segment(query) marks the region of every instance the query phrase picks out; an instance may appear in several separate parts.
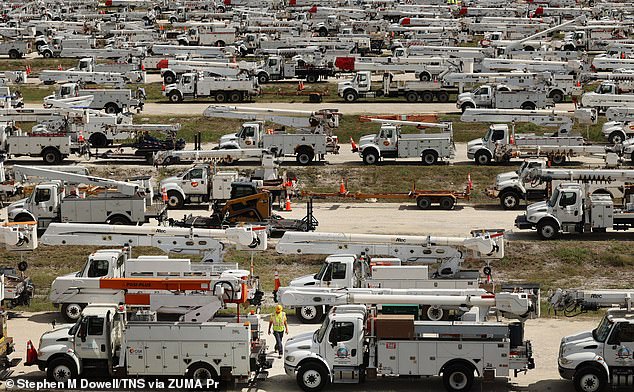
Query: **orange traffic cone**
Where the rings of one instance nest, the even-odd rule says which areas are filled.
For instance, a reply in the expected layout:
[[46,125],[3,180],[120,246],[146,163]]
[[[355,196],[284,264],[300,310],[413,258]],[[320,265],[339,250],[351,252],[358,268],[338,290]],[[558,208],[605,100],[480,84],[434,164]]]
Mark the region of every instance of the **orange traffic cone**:
[[164,187],[161,188],[161,193],[162,201],[167,204],[168,198],[166,191],[166,188]]
[[287,194],[285,204],[285,211],[292,211],[290,198]]
[[278,271],[275,271],[274,274],[274,290],[277,291],[278,291],[281,286],[279,275]]
[[57,70],[58,69],[60,71],[64,70],[63,69],[61,64],[58,64]]
[[339,192],[341,194],[345,194],[347,193],[346,188],[344,183],[344,179],[342,178],[341,180]]

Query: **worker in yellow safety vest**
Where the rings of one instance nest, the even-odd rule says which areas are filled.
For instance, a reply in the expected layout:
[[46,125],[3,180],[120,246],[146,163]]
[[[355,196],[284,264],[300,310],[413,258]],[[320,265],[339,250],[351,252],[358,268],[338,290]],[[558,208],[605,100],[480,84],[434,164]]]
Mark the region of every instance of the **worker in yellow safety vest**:
[[281,305],[277,305],[273,314],[271,314],[269,322],[268,333],[270,336],[272,327],[273,329],[274,336],[276,340],[275,349],[279,354],[279,358],[282,358],[283,351],[283,347],[282,340],[284,333],[288,334],[288,327],[286,314],[283,310],[283,307]]

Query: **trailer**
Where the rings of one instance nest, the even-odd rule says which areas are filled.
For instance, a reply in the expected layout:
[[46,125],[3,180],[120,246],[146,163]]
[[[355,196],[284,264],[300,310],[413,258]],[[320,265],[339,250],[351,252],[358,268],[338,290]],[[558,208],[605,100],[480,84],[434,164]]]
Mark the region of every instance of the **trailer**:
[[251,100],[252,98],[261,94],[261,90],[256,79],[234,79],[210,77],[204,77],[197,73],[184,73],[179,80],[175,84],[167,85],[162,93],[166,97],[171,101],[175,103],[184,101],[187,98],[212,97],[219,103],[230,102],[241,102]]
[[370,71],[361,71],[355,73],[354,77],[349,81],[339,82],[337,89],[339,97],[343,98],[347,102],[354,102],[361,98],[392,97],[403,97],[409,102],[416,102],[421,101],[427,103],[433,102],[435,100],[439,102],[449,102],[451,94],[458,94],[458,89],[452,86],[447,86],[437,82],[429,81],[399,81],[393,82],[393,75],[389,73],[384,74],[381,85],[378,89],[373,89]]

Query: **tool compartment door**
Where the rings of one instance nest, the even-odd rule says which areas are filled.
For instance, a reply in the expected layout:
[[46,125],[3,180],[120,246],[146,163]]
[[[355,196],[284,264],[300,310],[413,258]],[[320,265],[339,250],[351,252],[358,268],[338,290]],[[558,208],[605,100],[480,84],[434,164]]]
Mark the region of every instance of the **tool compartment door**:
[[143,341],[136,341],[132,342],[129,342],[126,348],[126,352],[125,354],[127,358],[127,373],[130,375],[144,374],[146,369],[145,348],[144,350],[145,344]]
[[500,377],[509,375],[509,342],[491,342],[484,345],[483,368],[492,368],[496,370],[496,376]]
[[444,342],[439,342],[437,347],[439,367],[451,360],[456,359],[464,359],[477,365],[479,373],[482,369],[482,359],[484,355],[484,344],[480,343],[475,343],[446,341]]
[[163,369],[172,373],[180,374],[184,374],[184,362],[180,358],[180,349],[181,343],[174,341],[164,341],[162,349],[163,349]]

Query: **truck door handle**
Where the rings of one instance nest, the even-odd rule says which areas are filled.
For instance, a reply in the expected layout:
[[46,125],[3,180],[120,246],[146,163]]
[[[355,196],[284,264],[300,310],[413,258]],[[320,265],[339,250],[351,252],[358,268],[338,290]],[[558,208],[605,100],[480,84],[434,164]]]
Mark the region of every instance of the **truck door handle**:
[[106,351],[106,347],[105,344],[102,344],[100,347],[101,352],[105,352]]
[[357,349],[356,351],[356,349],[352,349],[351,351],[351,355],[352,357],[356,356]]

